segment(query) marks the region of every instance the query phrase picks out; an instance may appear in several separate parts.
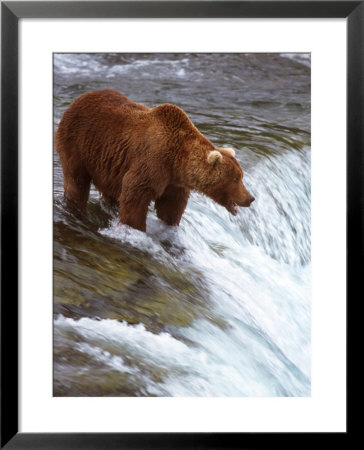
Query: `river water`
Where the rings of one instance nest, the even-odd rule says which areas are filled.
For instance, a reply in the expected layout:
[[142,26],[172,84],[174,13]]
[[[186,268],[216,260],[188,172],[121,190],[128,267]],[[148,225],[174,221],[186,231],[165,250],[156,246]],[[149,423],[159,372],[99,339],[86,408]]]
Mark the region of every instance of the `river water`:
[[79,95],[89,90],[109,88],[118,90],[133,100],[151,107],[163,103],[173,103],[183,108],[200,131],[217,145],[233,147],[245,173],[245,184],[256,199],[250,208],[240,208],[236,218],[206,197],[193,192],[179,227],[168,227],[158,219],[151,204],[147,222],[147,234],[117,224],[117,212],[103,203],[95,189],[91,189],[87,218],[67,209],[63,199],[62,168],[54,150],[54,396],[310,396],[311,349],[310,146],[310,56],[305,54],[54,54],[54,123],[56,127],[65,109]]

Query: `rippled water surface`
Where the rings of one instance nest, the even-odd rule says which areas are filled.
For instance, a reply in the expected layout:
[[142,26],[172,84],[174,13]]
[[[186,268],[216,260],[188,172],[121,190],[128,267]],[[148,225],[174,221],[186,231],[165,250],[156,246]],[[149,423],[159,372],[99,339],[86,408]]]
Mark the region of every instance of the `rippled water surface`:
[[54,396],[310,396],[311,271],[310,252],[310,56],[303,54],[55,54],[54,59],[54,123],[56,127],[65,109],[79,95],[89,90],[110,88],[119,90],[133,100],[151,107],[163,103],[173,103],[183,108],[200,131],[217,145],[233,147],[245,173],[245,184],[257,199],[250,208],[241,208],[236,218],[206,197],[193,192],[179,227],[168,227],[158,219],[151,203],[147,223],[147,234],[117,224],[117,212],[102,202],[96,189],[91,189],[87,218],[67,209],[63,199],[63,180],[58,155],[54,151]]

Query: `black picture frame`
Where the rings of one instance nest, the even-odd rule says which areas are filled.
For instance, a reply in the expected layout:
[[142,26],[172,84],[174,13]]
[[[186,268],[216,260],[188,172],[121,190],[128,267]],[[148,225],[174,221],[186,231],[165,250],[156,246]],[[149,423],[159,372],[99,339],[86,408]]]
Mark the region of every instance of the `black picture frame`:
[[[280,446],[294,448],[296,444],[305,445],[314,435],[315,443],[327,442],[328,435],[324,433],[283,434],[279,433],[107,433],[18,433],[18,426],[18,296],[18,88],[18,23],[21,18],[230,18],[346,18],[347,25],[347,311],[349,319],[349,299],[358,298],[359,282],[363,272],[363,214],[364,184],[363,180],[364,118],[364,1],[356,1],[186,1],[160,2],[156,1],[94,2],[43,2],[1,1],[1,301],[1,448],[14,449],[88,449],[191,448],[251,448],[270,447],[278,438]],[[336,443],[345,447],[349,436],[350,396],[348,392],[347,417],[347,433],[334,433]],[[350,371],[348,356],[347,367],[347,376]],[[347,345],[348,355],[352,348]]]

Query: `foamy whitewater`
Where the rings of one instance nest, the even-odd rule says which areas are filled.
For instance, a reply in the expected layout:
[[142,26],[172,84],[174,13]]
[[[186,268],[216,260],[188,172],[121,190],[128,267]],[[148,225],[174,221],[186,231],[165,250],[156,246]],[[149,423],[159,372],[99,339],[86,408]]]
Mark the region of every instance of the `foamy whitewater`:
[[[311,349],[310,148],[308,139],[298,127],[297,114],[283,132],[269,119],[262,120],[265,109],[273,108],[253,105],[254,113],[244,125],[236,112],[221,131],[203,131],[215,141],[223,136],[227,144],[234,146],[237,158],[245,169],[244,183],[256,199],[250,208],[240,208],[236,218],[206,197],[193,192],[179,227],[168,227],[157,218],[152,203],[148,216],[146,234],[117,223],[117,211],[109,210],[92,188],[90,199],[90,225],[72,217],[63,205],[61,168],[55,156],[55,308],[54,331],[55,353],[55,395],[193,396],[310,396]],[[139,72],[148,80],[163,65],[168,72],[167,80],[193,79],[192,60],[186,55],[166,61],[160,57],[153,62],[135,57],[112,64],[106,59],[94,61],[83,56],[78,59],[77,77],[82,77],[83,66],[89,80],[91,66],[95,73],[107,71],[109,79],[135,76]],[[65,75],[71,79],[77,55],[58,55],[55,67],[63,84]],[[310,61],[308,57],[282,54],[277,64],[291,64],[303,77]],[[65,107],[60,102],[55,111],[56,123]],[[240,140],[235,133],[241,129],[246,133]],[[62,88],[58,81],[60,99]],[[231,63],[234,68],[237,63],[235,59]],[[197,117],[203,123],[205,118]]]

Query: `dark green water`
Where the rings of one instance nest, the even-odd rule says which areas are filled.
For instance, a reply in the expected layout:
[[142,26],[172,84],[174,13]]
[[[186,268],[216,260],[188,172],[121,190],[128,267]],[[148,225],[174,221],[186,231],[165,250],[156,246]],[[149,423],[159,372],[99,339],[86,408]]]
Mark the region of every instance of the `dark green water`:
[[310,394],[310,55],[254,54],[55,54],[54,59],[54,123],[56,127],[65,109],[79,95],[89,90],[109,88],[118,90],[133,100],[152,107],[162,103],[173,103],[183,108],[200,131],[217,145],[233,147],[245,173],[245,184],[257,199],[250,209],[241,209],[236,217],[201,195],[193,194],[179,227],[168,227],[159,221],[151,204],[146,234],[116,224],[117,212],[101,201],[97,192],[92,188],[86,218],[66,209],[63,199],[63,180],[58,155],[54,152],[54,396],[306,396]]

